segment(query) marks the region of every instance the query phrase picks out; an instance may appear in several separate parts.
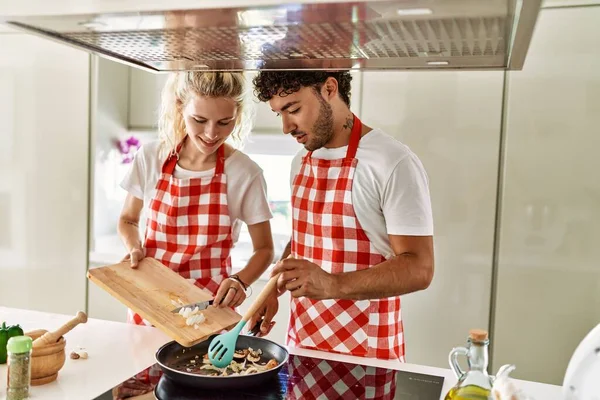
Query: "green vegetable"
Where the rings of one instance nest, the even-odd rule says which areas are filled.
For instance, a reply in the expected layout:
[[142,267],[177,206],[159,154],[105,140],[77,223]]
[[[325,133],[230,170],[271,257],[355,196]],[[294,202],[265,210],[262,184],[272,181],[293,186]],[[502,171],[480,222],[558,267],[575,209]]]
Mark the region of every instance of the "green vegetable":
[[0,364],[6,363],[7,359],[7,346],[8,340],[12,337],[18,336],[22,336],[24,333],[22,329],[19,325],[7,326],[5,321],[0,328]]

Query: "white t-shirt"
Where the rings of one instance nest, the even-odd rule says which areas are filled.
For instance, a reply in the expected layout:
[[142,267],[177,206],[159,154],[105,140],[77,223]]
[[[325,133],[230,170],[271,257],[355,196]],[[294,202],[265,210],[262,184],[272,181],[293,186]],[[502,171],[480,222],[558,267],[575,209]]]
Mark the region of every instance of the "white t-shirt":
[[[252,225],[270,220],[273,216],[267,199],[267,189],[262,169],[244,153],[236,150],[229,157],[225,159],[224,172],[227,178],[227,197],[228,207],[233,228],[233,242],[237,242],[242,222]],[[154,141],[142,146],[136,154],[131,167],[121,183],[121,187],[135,197],[144,201],[143,218],[144,224],[149,214],[149,205],[156,192],[156,186],[161,173],[165,158],[160,153],[160,141]],[[214,176],[215,168],[204,171],[194,171],[186,170],[177,165],[174,172],[174,177],[179,179],[209,177]]]
[[[388,258],[394,255],[387,235],[426,236],[433,235],[433,221],[427,174],[420,160],[408,147],[389,135],[378,129],[374,129],[361,138],[356,156],[358,160],[352,187],[352,200],[356,216],[367,236],[374,246],[384,257]],[[322,148],[313,152],[312,157],[316,159],[340,159],[346,156],[347,146],[337,148]],[[303,157],[308,151],[303,149],[293,158],[290,178],[292,184],[301,167]]]

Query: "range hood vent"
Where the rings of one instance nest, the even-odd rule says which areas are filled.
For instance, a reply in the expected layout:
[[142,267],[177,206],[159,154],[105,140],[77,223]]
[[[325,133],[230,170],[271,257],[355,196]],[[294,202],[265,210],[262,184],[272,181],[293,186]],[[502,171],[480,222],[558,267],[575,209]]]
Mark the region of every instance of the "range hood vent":
[[3,22],[13,27],[65,43],[101,56],[154,72],[186,70],[330,69],[391,70],[418,69],[517,70],[522,68],[542,0],[418,0],[383,1],[298,3],[267,6],[106,13],[7,17]]

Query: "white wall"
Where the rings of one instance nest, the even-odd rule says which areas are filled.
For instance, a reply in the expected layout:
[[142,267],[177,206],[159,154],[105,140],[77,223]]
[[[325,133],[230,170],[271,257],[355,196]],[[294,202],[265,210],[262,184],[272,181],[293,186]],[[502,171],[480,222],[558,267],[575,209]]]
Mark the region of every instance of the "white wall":
[[600,6],[584,8],[545,10],[541,13],[524,69],[509,74],[505,171],[500,224],[501,229],[498,274],[498,287],[494,337],[494,368],[506,363],[516,363],[515,376],[552,383],[561,383],[569,359],[577,345],[590,330],[600,322],[600,175],[600,51]]
[[362,106],[363,120],[367,125],[380,127],[409,146],[423,162],[429,176],[434,218],[435,276],[431,286],[424,292],[402,296],[402,313],[405,324],[407,362],[447,367],[447,355],[451,348],[464,342],[470,328],[488,329],[493,248],[496,185],[500,131],[503,77],[501,72],[384,72],[374,71],[363,74],[364,91]]
[[85,309],[86,299],[87,238],[88,234],[89,54],[28,35],[5,33],[0,36],[0,134],[0,305],[73,314]]

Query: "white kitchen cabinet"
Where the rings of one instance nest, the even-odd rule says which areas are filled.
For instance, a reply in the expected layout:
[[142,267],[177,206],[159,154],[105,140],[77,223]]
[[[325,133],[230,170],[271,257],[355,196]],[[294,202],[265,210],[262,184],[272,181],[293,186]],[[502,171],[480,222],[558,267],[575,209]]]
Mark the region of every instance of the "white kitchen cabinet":
[[541,12],[523,71],[509,73],[505,170],[502,198],[497,298],[495,320],[493,362],[495,370],[504,363],[514,363],[517,367],[513,375],[519,378],[557,384],[561,384],[569,360],[577,345],[590,330],[600,322],[600,191],[600,160],[598,156],[600,116],[600,7],[547,10]]
[[75,314],[86,307],[86,276],[88,221],[89,87],[90,56],[86,53],[33,36],[19,33],[2,33],[0,37],[0,124],[0,304],[5,306],[61,313]]
[[[129,115],[128,124],[131,129],[147,130],[156,128],[161,92],[167,78],[168,74],[154,74],[134,68],[129,68]],[[244,73],[247,78],[247,88],[252,98],[255,109],[255,115],[254,132],[278,134],[282,132],[281,120],[271,109],[268,103],[259,102],[253,94],[252,78],[257,74],[253,71],[248,71]],[[352,71],[353,76],[351,98],[352,111],[360,116],[360,103],[362,88],[362,73],[358,71]]]
[[167,74],[155,74],[141,70],[136,68],[128,67],[129,71],[129,127],[133,129],[155,129],[157,125],[160,102],[160,94],[168,76]]
[[463,345],[471,328],[488,329],[489,319],[496,196],[503,76],[502,72],[394,72],[375,71],[363,73],[362,119],[365,124],[381,129],[408,145],[422,161],[429,177],[434,221],[435,273],[433,281],[428,290],[402,296],[402,316],[404,321],[407,362],[448,368],[448,352],[456,345]]

